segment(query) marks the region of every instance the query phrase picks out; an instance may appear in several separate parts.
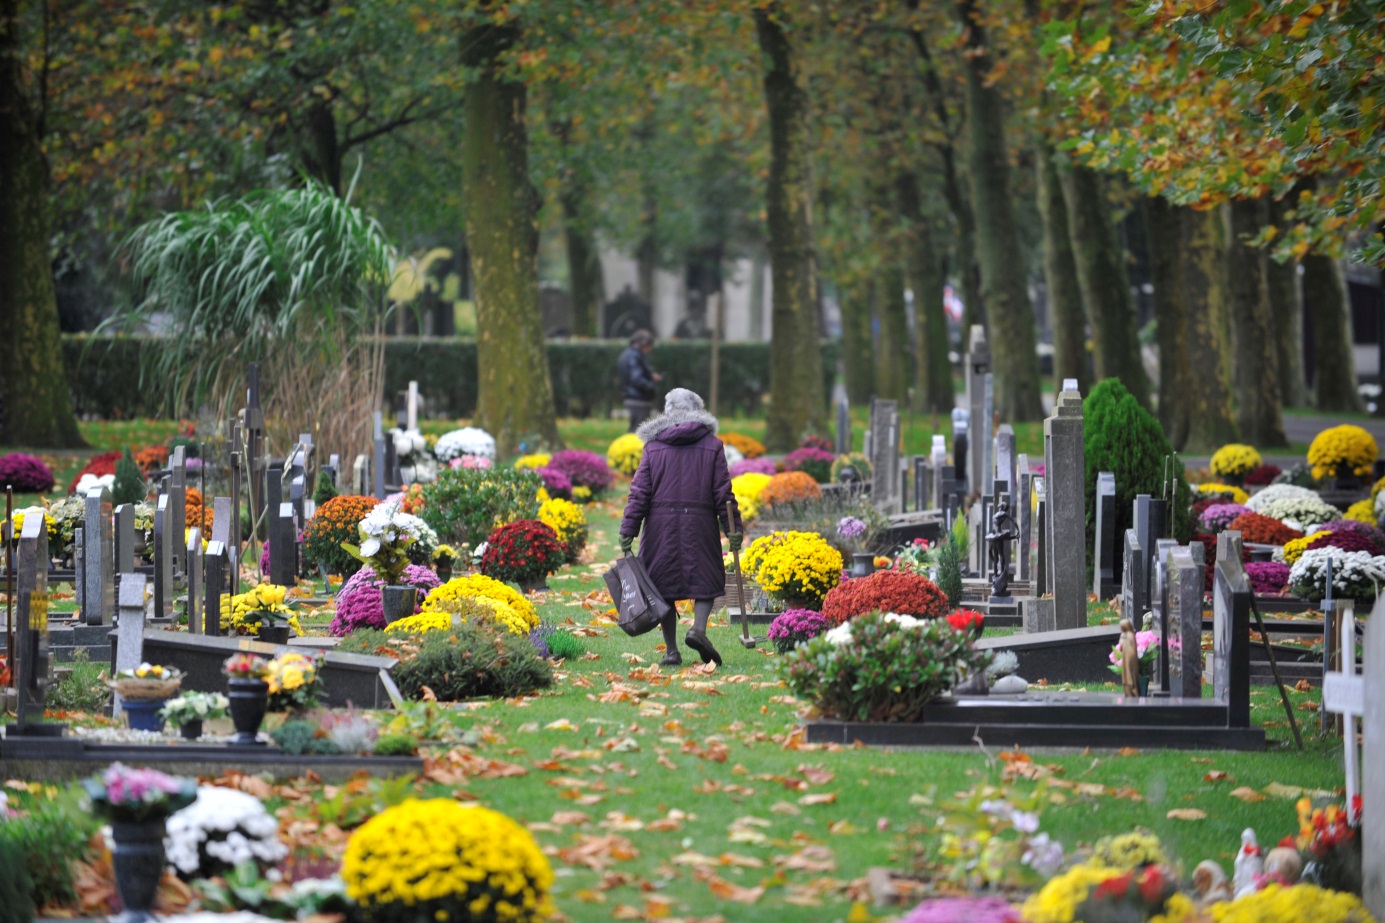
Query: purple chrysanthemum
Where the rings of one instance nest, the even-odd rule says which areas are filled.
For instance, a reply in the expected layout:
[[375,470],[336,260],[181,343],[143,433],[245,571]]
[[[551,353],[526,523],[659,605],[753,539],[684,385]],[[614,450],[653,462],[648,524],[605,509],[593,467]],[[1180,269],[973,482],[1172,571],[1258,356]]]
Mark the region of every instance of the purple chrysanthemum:
[[50,468],[41,460],[35,456],[23,453],[11,453],[0,457],[0,486],[11,485],[17,493],[43,493],[49,491],[54,486],[54,477]]
[[902,923],[1019,923],[1022,919],[1019,912],[1005,899],[997,897],[960,897],[956,898],[936,898],[925,900],[903,919]]
[[734,478],[747,473],[757,473],[772,476],[778,472],[775,462],[764,457],[749,459],[744,459],[730,466],[730,476]]
[[1345,532],[1352,532],[1364,536],[1372,542],[1377,549],[1371,552],[1376,555],[1385,554],[1385,532],[1378,527],[1364,522],[1344,518],[1323,524],[1316,531]]
[[1248,508],[1240,504],[1232,503],[1215,503],[1203,509],[1199,516],[1198,523],[1201,530],[1214,533],[1224,530],[1232,520],[1245,513],[1251,512]]
[[548,466],[565,474],[574,486],[586,486],[595,494],[599,494],[612,486],[615,480],[614,474],[604,457],[592,452],[577,450],[562,450],[552,456]]
[[1291,568],[1286,564],[1280,562],[1268,561],[1266,562],[1251,562],[1244,565],[1247,574],[1250,580],[1252,591],[1257,595],[1276,595],[1282,593],[1287,585]]
[[545,488],[551,497],[572,500],[573,481],[563,471],[549,465],[537,468],[536,472],[543,481]]
[[[366,628],[382,629],[386,626],[383,610],[383,583],[369,567],[363,567],[344,583],[336,598],[336,613],[328,628],[329,634],[336,636],[346,635],[355,630]],[[408,565],[401,580],[418,588],[415,611],[420,611],[422,601],[431,590],[442,584],[430,569],[416,565]]]

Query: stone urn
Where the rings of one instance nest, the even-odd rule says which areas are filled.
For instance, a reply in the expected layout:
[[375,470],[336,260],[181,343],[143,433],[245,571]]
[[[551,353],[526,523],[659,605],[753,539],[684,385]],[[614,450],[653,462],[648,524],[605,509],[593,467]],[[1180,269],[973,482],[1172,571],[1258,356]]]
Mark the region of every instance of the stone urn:
[[851,557],[851,569],[850,573],[853,578],[865,577],[875,572],[874,555],[870,553],[853,553]]
[[228,683],[228,695],[230,715],[237,733],[230,743],[234,746],[265,746],[258,738],[258,731],[267,710],[268,690],[268,683],[262,680],[230,679]]
[[137,822],[112,822],[112,863],[116,886],[123,909],[122,913],[112,918],[117,923],[145,923],[154,919],[150,912],[166,862],[164,844],[166,818],[161,817]]
[[412,585],[387,585],[382,590],[382,602],[384,619],[387,625],[415,614],[417,588]]

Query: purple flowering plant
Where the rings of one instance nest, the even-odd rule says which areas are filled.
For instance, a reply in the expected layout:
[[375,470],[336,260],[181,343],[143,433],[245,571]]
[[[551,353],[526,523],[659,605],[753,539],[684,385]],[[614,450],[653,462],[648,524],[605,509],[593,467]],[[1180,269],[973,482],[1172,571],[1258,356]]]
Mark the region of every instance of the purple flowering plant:
[[1022,918],[1018,910],[1008,901],[1000,897],[950,897],[926,899],[904,918],[901,923],[1021,923]]
[[552,455],[548,466],[561,472],[569,478],[573,486],[584,486],[590,489],[594,495],[599,495],[613,485],[616,477],[604,457],[592,452],[579,450],[562,450]]
[[857,517],[848,515],[840,519],[836,525],[836,532],[843,545],[852,553],[860,552],[860,545],[867,530],[867,524]]
[[772,476],[777,473],[777,467],[774,461],[765,457],[743,459],[730,466],[729,473],[732,478],[748,473],[757,473]]
[[[384,629],[386,625],[383,609],[383,583],[369,567],[363,567],[343,584],[336,597],[336,612],[327,632],[334,636],[345,636],[358,629]],[[415,612],[421,611],[421,603],[430,591],[442,584],[432,569],[412,564],[405,568],[401,582],[417,587]]]
[[173,777],[149,768],[129,768],[116,761],[101,774],[84,780],[83,785],[95,811],[114,823],[137,823],[165,818],[190,804],[196,799],[197,785],[193,778]]
[[799,608],[787,610],[775,618],[767,632],[767,637],[780,653],[786,653],[799,645],[825,632],[830,626],[827,620],[817,611]]
[[1342,532],[1353,532],[1370,540],[1376,549],[1370,552],[1374,555],[1385,554],[1385,531],[1374,525],[1356,520],[1343,518],[1339,520],[1332,521],[1319,526],[1315,531]]
[[1217,503],[1209,506],[1203,510],[1199,517],[1199,531],[1217,533],[1226,529],[1232,521],[1242,514],[1251,512],[1248,508],[1240,504],[1232,503]]
[[23,453],[11,453],[0,457],[0,486],[11,485],[17,493],[45,493],[54,487],[54,476],[48,465],[35,456]]
[[1287,587],[1291,568],[1286,564],[1281,562],[1268,561],[1246,563],[1244,567],[1250,581],[1252,590],[1255,595],[1282,595]]
[[536,472],[542,480],[545,488],[550,497],[572,500],[573,484],[571,479],[565,472],[550,465],[538,467]]
[[831,468],[835,457],[832,452],[812,446],[803,446],[789,453],[785,459],[785,468],[789,471],[802,471],[810,475],[819,483],[828,483],[831,479]]

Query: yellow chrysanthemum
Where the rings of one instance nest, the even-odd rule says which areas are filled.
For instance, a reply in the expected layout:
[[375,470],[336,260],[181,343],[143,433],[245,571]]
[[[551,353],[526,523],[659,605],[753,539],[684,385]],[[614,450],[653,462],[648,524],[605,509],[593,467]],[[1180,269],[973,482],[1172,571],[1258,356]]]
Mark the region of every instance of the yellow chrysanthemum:
[[816,532],[787,531],[774,533],[756,540],[747,550],[744,560],[746,571],[766,592],[777,597],[819,606],[825,594],[840,582],[843,557]]
[[1230,502],[1244,505],[1249,499],[1248,493],[1239,487],[1218,483],[1204,483],[1196,486],[1198,491],[1204,494],[1215,495],[1227,495],[1231,497]]
[[1321,531],[1296,539],[1291,540],[1284,545],[1284,562],[1291,566],[1297,562],[1304,552],[1310,548],[1324,543],[1330,538],[1332,533],[1326,530]]
[[1025,923],[1072,923],[1076,909],[1087,897],[1091,889],[1105,880],[1125,874],[1120,870],[1096,865],[1079,864],[1048,881],[1041,890],[1026,900],[1021,910]]
[[551,460],[551,455],[546,453],[534,453],[521,456],[515,461],[513,467],[517,470],[531,470],[546,466]]
[[372,911],[408,907],[416,919],[451,920],[486,914],[511,923],[530,923],[549,918],[555,911],[549,895],[555,879],[548,861],[527,829],[504,815],[477,805],[464,805],[450,799],[408,800],[371,818],[353,833],[347,845],[341,872],[348,896],[371,916],[378,915]]
[[447,611],[443,604],[457,601],[467,597],[479,597],[493,600],[506,604],[525,622],[530,630],[539,626],[539,617],[533,605],[520,593],[506,584],[483,575],[476,574],[454,578],[430,592],[420,608],[424,611]]
[[1324,430],[1318,434],[1310,445],[1307,456],[1314,478],[1339,477],[1348,475],[1369,476],[1378,455],[1378,448],[1372,435],[1360,426],[1342,425]]
[[1148,865],[1168,865],[1168,858],[1158,837],[1147,831],[1137,830],[1129,833],[1105,837],[1098,841],[1093,851],[1092,865],[1129,871]]
[[421,634],[433,631],[447,630],[453,627],[453,620],[450,614],[444,611],[427,611],[397,620],[387,625],[385,630],[390,633],[411,634]]
[[732,479],[732,490],[737,502],[740,514],[745,519],[753,519],[759,512],[759,495],[771,480],[771,476],[762,473],[748,472]]
[[1374,502],[1369,499],[1364,499],[1350,505],[1343,518],[1354,520],[1376,526],[1377,520],[1375,514]]
[[1298,923],[1310,920],[1314,923],[1370,923],[1372,916],[1364,907],[1359,897],[1348,893],[1320,888],[1309,884],[1301,884],[1288,887],[1272,884],[1265,889],[1233,901],[1214,904],[1208,909],[1214,923]]
[[635,433],[627,433],[616,438],[610,445],[607,452],[607,461],[611,468],[626,475],[633,475],[638,468],[642,455],[644,443]]
[[1233,443],[1223,446],[1214,453],[1210,461],[1210,472],[1217,477],[1229,477],[1236,478],[1243,477],[1262,462],[1261,456],[1256,449],[1248,445]]
[[266,614],[274,616],[276,620],[285,621],[298,635],[303,634],[296,614],[286,605],[287,587],[270,584],[261,584],[237,596],[223,595],[220,601],[220,623],[222,631],[246,634],[254,632]]

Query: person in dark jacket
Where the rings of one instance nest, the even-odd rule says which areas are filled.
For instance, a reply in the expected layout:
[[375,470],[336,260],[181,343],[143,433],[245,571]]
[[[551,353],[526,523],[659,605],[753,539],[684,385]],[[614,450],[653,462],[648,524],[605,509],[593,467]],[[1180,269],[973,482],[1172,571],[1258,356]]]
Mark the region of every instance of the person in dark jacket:
[[653,408],[653,401],[656,393],[655,384],[662,380],[663,376],[652,371],[646,358],[653,348],[655,336],[647,330],[640,329],[631,336],[627,349],[623,351],[618,360],[619,379],[625,406],[630,414],[629,432],[635,432]]
[[[685,637],[686,643],[706,662],[722,663],[720,655],[707,637],[706,628],[714,597],[724,592],[725,576],[719,530],[726,531],[732,550],[740,549],[742,540],[740,516],[734,500],[723,444],[716,435],[718,427],[715,417],[705,411],[702,399],[692,391],[677,387],[667,394],[664,412],[645,421],[636,432],[645,444],[642,458],[633,479],[619,532],[622,551],[628,555],[643,526],[639,555],[657,589],[667,601],[694,599],[694,624]],[[661,625],[666,647],[662,665],[682,664],[676,640],[677,616],[672,610]]]

